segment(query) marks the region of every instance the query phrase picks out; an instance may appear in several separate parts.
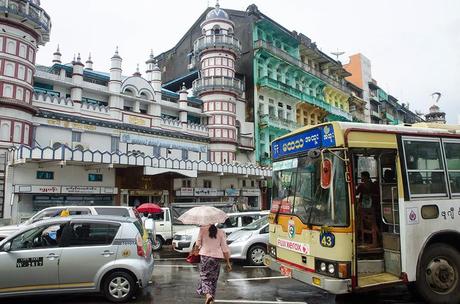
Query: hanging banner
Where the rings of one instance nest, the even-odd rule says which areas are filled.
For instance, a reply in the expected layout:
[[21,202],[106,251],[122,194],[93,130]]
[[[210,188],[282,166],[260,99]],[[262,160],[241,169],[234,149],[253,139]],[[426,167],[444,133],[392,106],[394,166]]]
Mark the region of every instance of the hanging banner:
[[132,134],[122,133],[120,137],[120,142],[132,144],[135,144],[151,146],[155,146],[163,148],[172,149],[185,150],[202,153],[207,153],[207,146],[199,144],[163,139]]

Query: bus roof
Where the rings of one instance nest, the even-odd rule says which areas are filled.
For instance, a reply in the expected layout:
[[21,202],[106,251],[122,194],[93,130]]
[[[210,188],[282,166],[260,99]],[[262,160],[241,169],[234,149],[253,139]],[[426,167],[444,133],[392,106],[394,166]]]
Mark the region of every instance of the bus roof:
[[301,133],[305,131],[332,124],[335,130],[341,130],[344,132],[349,129],[370,130],[375,131],[376,133],[380,132],[401,133],[413,133],[415,136],[417,133],[426,134],[456,134],[460,136],[460,125],[451,125],[432,123],[418,123],[411,125],[392,125],[376,124],[364,123],[342,122],[327,122],[312,126],[306,126],[298,129],[276,139],[275,141],[284,138]]
[[[395,135],[402,134],[412,136],[420,136],[424,135],[433,136],[442,136],[460,138],[460,125],[451,125],[420,123],[412,125],[386,125],[363,123],[341,122],[329,122],[311,126],[306,126],[274,140],[271,145],[272,158],[275,160],[284,158],[290,156],[294,156],[315,148],[328,148],[349,146],[358,147],[391,148],[395,148],[397,144]],[[345,134],[350,133],[350,138]]]

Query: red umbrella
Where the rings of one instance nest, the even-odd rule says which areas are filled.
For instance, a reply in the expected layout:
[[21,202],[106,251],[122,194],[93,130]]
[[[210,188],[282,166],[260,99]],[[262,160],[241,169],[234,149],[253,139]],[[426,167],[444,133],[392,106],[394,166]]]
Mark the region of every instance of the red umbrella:
[[143,213],[162,213],[163,211],[160,206],[156,205],[158,204],[148,203],[143,203],[145,204],[142,204],[138,207],[137,208],[138,212]]

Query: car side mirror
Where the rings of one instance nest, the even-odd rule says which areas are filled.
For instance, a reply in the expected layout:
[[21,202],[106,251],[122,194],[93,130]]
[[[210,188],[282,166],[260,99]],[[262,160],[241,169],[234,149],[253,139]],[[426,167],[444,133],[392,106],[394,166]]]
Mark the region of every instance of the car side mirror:
[[9,252],[11,249],[11,242],[8,242],[4,244],[2,248],[2,251],[5,252]]

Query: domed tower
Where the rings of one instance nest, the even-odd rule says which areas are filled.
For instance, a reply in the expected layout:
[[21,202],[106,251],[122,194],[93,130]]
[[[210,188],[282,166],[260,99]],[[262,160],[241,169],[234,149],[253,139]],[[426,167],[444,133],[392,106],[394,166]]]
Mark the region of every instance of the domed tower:
[[436,96],[436,100],[434,104],[429,108],[429,113],[425,115],[425,118],[427,122],[446,124],[446,113],[441,111],[439,106],[438,105],[439,100],[441,97],[441,93],[437,92],[436,92],[431,95],[434,97]]
[[15,144],[32,145],[32,117],[36,112],[36,108],[32,106],[33,84],[33,76],[35,72],[35,62],[37,47],[48,42],[51,28],[50,16],[40,7],[40,0],[11,0],[7,1],[0,1],[0,10],[3,12],[0,17],[0,64],[1,68],[0,77],[0,149]]
[[218,163],[230,163],[236,159],[237,138],[236,117],[236,100],[244,91],[244,83],[235,77],[235,63],[241,52],[241,43],[234,36],[234,24],[229,18],[228,14],[217,4],[207,15],[205,20],[201,23],[202,35],[194,43],[194,55],[200,60],[200,77],[193,82],[194,93],[203,101],[203,112],[209,114],[208,123],[209,135],[211,139],[209,160]]
[[429,113],[425,115],[425,118],[427,122],[431,122],[436,123],[446,124],[446,117],[445,119],[446,113],[441,111],[439,106],[437,104],[433,104],[429,109]]

